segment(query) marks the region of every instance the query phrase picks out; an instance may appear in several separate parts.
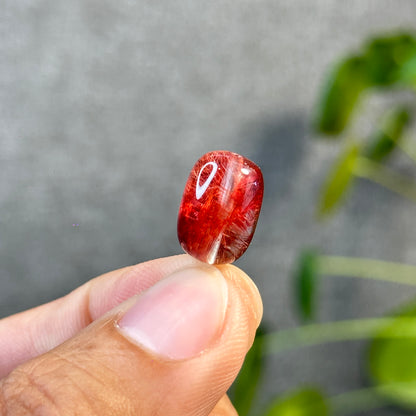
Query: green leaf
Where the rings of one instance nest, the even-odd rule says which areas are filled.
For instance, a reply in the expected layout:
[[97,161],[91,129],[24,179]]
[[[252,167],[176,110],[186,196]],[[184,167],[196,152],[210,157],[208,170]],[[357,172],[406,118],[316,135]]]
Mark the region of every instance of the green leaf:
[[299,257],[294,274],[295,300],[301,316],[305,320],[313,319],[315,310],[315,298],[317,282],[319,276],[318,273],[318,255],[316,251],[309,249],[302,251]]
[[416,38],[412,35],[408,33],[401,33],[393,35],[375,38],[368,43],[364,53],[364,57],[367,63],[368,78],[370,83],[375,86],[388,86],[399,81],[402,81],[401,77],[402,73],[401,69],[410,60],[416,56]]
[[391,35],[378,37],[371,40],[366,44],[361,52],[352,56],[348,56],[340,62],[330,74],[324,84],[315,117],[315,125],[318,132],[329,135],[338,135],[343,132],[349,122],[360,97],[364,90],[376,87],[393,87],[400,85],[416,87],[416,37],[411,33],[398,33]]
[[351,184],[354,176],[353,174],[359,154],[359,150],[358,146],[354,144],[346,148],[332,167],[322,189],[318,209],[318,214],[322,216],[330,214],[342,200]]
[[416,55],[411,58],[404,64],[402,66],[399,71],[399,79],[406,85],[408,85],[414,88],[416,88]]
[[265,331],[260,327],[257,331],[255,340],[251,348],[247,354],[242,368],[230,392],[230,396],[234,406],[240,416],[245,416],[249,414],[251,408],[256,395],[263,370],[264,364],[264,340],[263,336]]
[[[412,409],[416,409],[416,303],[414,302],[397,315],[393,322],[376,334],[370,345],[368,356],[368,366],[371,377],[373,381],[377,386],[382,387],[381,392],[388,399],[397,404]],[[414,338],[410,335],[414,333]]]
[[329,413],[327,404],[324,396],[317,388],[303,388],[283,397],[277,399],[266,412],[263,416],[327,416]]
[[409,112],[402,107],[391,112],[386,116],[382,126],[373,136],[368,147],[365,152],[365,155],[371,160],[379,162],[385,159],[392,153],[401,139],[403,131],[408,124],[409,124],[410,116]]
[[317,107],[314,124],[319,132],[329,135],[336,135],[342,132],[348,123],[361,93],[368,85],[367,72],[367,67],[365,58],[358,56],[353,56],[345,59],[334,69],[328,78],[323,88],[321,97]]

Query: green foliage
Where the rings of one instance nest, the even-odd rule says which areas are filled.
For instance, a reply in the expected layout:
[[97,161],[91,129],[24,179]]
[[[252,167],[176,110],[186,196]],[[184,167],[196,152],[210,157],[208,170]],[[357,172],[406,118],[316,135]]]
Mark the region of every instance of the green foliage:
[[[352,115],[363,92],[372,88],[416,87],[416,37],[408,33],[402,33],[393,35],[375,38],[365,44],[361,52],[352,56],[348,56],[339,63],[328,78],[322,91],[320,103],[317,107],[316,126],[319,132],[329,135],[339,135],[347,129]],[[399,107],[387,113],[383,120],[380,128],[369,137],[367,143],[363,147],[362,155],[358,155],[358,148],[351,147],[343,152],[328,176],[322,192],[318,209],[319,214],[324,215],[331,213],[342,200],[354,177],[354,163],[362,156],[379,163],[384,161],[397,147],[402,140],[404,130],[410,123],[410,111],[404,107]],[[378,171],[367,172],[369,179],[377,182],[376,177],[380,176]],[[394,190],[395,184],[389,182],[389,188],[401,194],[401,184],[397,185],[398,191]],[[385,186],[384,177],[377,181]]]
[[245,359],[244,363],[230,393],[234,406],[240,416],[245,416],[249,414],[258,389],[264,365],[264,338],[261,336],[264,335],[264,331],[261,326],[257,331],[255,340]]
[[363,56],[367,63],[367,68],[369,83],[370,86],[389,86],[395,83],[403,83],[404,79],[401,78],[402,73],[401,68],[411,60],[416,57],[416,39],[411,33],[403,33],[395,35],[375,38],[368,43],[364,50]]
[[405,407],[416,409],[416,302],[414,302],[397,315],[393,322],[377,333],[370,346],[368,355],[369,359],[369,371],[373,381],[377,386],[384,387],[381,391],[390,400]]
[[[317,132],[331,136],[353,137],[342,150],[339,157],[330,169],[319,198],[318,213],[322,216],[330,214],[342,202],[357,176],[371,180],[415,201],[416,190],[393,171],[383,168],[383,164],[396,149],[407,150],[410,157],[414,157],[404,141],[404,131],[411,124],[411,107],[398,105],[383,117],[380,127],[366,138],[355,137],[348,129],[364,95],[377,89],[385,91],[399,88],[416,89],[416,37],[411,33],[404,32],[374,38],[364,44],[359,51],[346,56],[337,63],[325,81],[320,96],[314,122]],[[416,301],[391,320],[384,321],[377,326],[370,320],[326,324],[319,333],[319,324],[293,329],[292,337],[296,340],[289,345],[310,345],[320,340],[324,342],[364,336],[369,337],[378,330],[371,342],[368,352],[368,369],[375,387],[345,394],[331,400],[331,410],[343,413],[384,405],[385,400],[416,410]],[[366,265],[365,271],[356,263],[345,267],[346,258],[338,258],[337,262],[329,262],[329,256],[320,256],[312,250],[305,250],[299,257],[294,277],[296,306],[303,320],[314,318],[317,285],[320,274],[345,275],[346,269],[350,276],[369,277],[370,271]],[[282,351],[287,344],[287,331],[279,338],[257,336],[231,392],[234,404],[240,416],[248,416],[252,410],[264,367],[263,356],[266,352],[265,339],[268,339],[267,348],[274,342],[274,351]],[[316,388],[305,388],[276,399],[262,416],[327,416],[329,412],[328,400]],[[353,396],[354,402],[352,406],[345,406]],[[395,281],[388,272],[386,280]]]
[[416,56],[414,56],[404,63],[402,67],[399,69],[400,73],[400,79],[402,79],[404,84],[409,86],[413,88],[416,88]]
[[361,53],[346,57],[339,63],[328,77],[322,91],[315,118],[316,129],[321,133],[329,135],[339,135],[347,126],[363,92],[374,87],[384,87],[409,86],[413,88],[416,84],[416,39],[411,33],[402,33],[394,35],[376,38],[366,44]]
[[313,319],[315,310],[315,294],[318,277],[318,255],[316,251],[309,249],[302,251],[299,257],[293,278],[295,287],[295,297],[296,305],[300,313],[300,316],[305,320]]
[[327,404],[324,396],[317,388],[303,388],[283,397],[279,397],[270,407],[263,416],[327,416],[329,413]]
[[354,144],[347,147],[333,166],[322,189],[318,209],[318,214],[321,216],[330,214],[342,200],[351,184],[354,177],[354,170],[359,154],[359,149],[357,145]]
[[384,119],[383,125],[371,138],[370,143],[365,152],[365,156],[374,161],[380,162],[387,158],[392,152],[401,139],[404,129],[409,123],[410,119],[410,115],[408,110],[404,108],[397,108],[389,113]]
[[359,56],[353,56],[340,63],[334,71],[328,78],[324,87],[322,96],[317,108],[315,124],[318,131],[330,135],[335,135],[343,131],[349,120],[361,93],[368,85],[365,59]]

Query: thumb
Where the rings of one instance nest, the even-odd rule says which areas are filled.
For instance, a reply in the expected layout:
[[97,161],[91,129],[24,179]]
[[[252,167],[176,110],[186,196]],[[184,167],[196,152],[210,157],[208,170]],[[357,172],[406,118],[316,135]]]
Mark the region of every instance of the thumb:
[[[255,332],[261,318],[262,304],[256,287],[242,271],[233,266],[210,266],[199,263],[175,272],[140,294],[131,298],[92,323],[74,337],[52,350],[17,367],[0,384],[0,409],[6,414],[28,414],[39,412],[43,414],[140,415],[196,415],[200,416],[209,415],[234,380],[253,341]],[[220,410],[219,414],[230,414]]]

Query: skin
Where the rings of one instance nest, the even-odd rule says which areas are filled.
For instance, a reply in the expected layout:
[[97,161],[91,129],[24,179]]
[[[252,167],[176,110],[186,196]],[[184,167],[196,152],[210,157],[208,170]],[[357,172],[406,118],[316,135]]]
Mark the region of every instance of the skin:
[[131,297],[144,292],[162,279],[179,270],[189,267],[200,267],[201,263],[187,255],[159,259],[113,271],[93,279],[64,297],[33,309],[0,320],[0,415],[122,415],[229,416],[237,414],[225,393],[235,378],[252,343],[262,315],[262,304],[257,288],[244,272],[231,265],[217,266],[226,280],[228,291],[227,306],[223,325],[204,351],[189,359],[169,360],[151,353],[124,336],[115,325],[132,303]]

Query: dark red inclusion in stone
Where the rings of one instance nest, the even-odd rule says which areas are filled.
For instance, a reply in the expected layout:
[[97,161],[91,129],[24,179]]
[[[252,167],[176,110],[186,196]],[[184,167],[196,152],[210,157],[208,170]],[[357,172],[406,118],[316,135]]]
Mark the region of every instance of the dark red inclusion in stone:
[[206,154],[199,159],[193,168],[187,181],[179,210],[178,223],[178,237],[181,245],[185,251],[194,257],[206,263],[215,264],[231,263],[242,255],[250,244],[257,222],[261,207],[263,196],[263,178],[260,168],[254,163],[240,155],[226,151],[215,151]]

